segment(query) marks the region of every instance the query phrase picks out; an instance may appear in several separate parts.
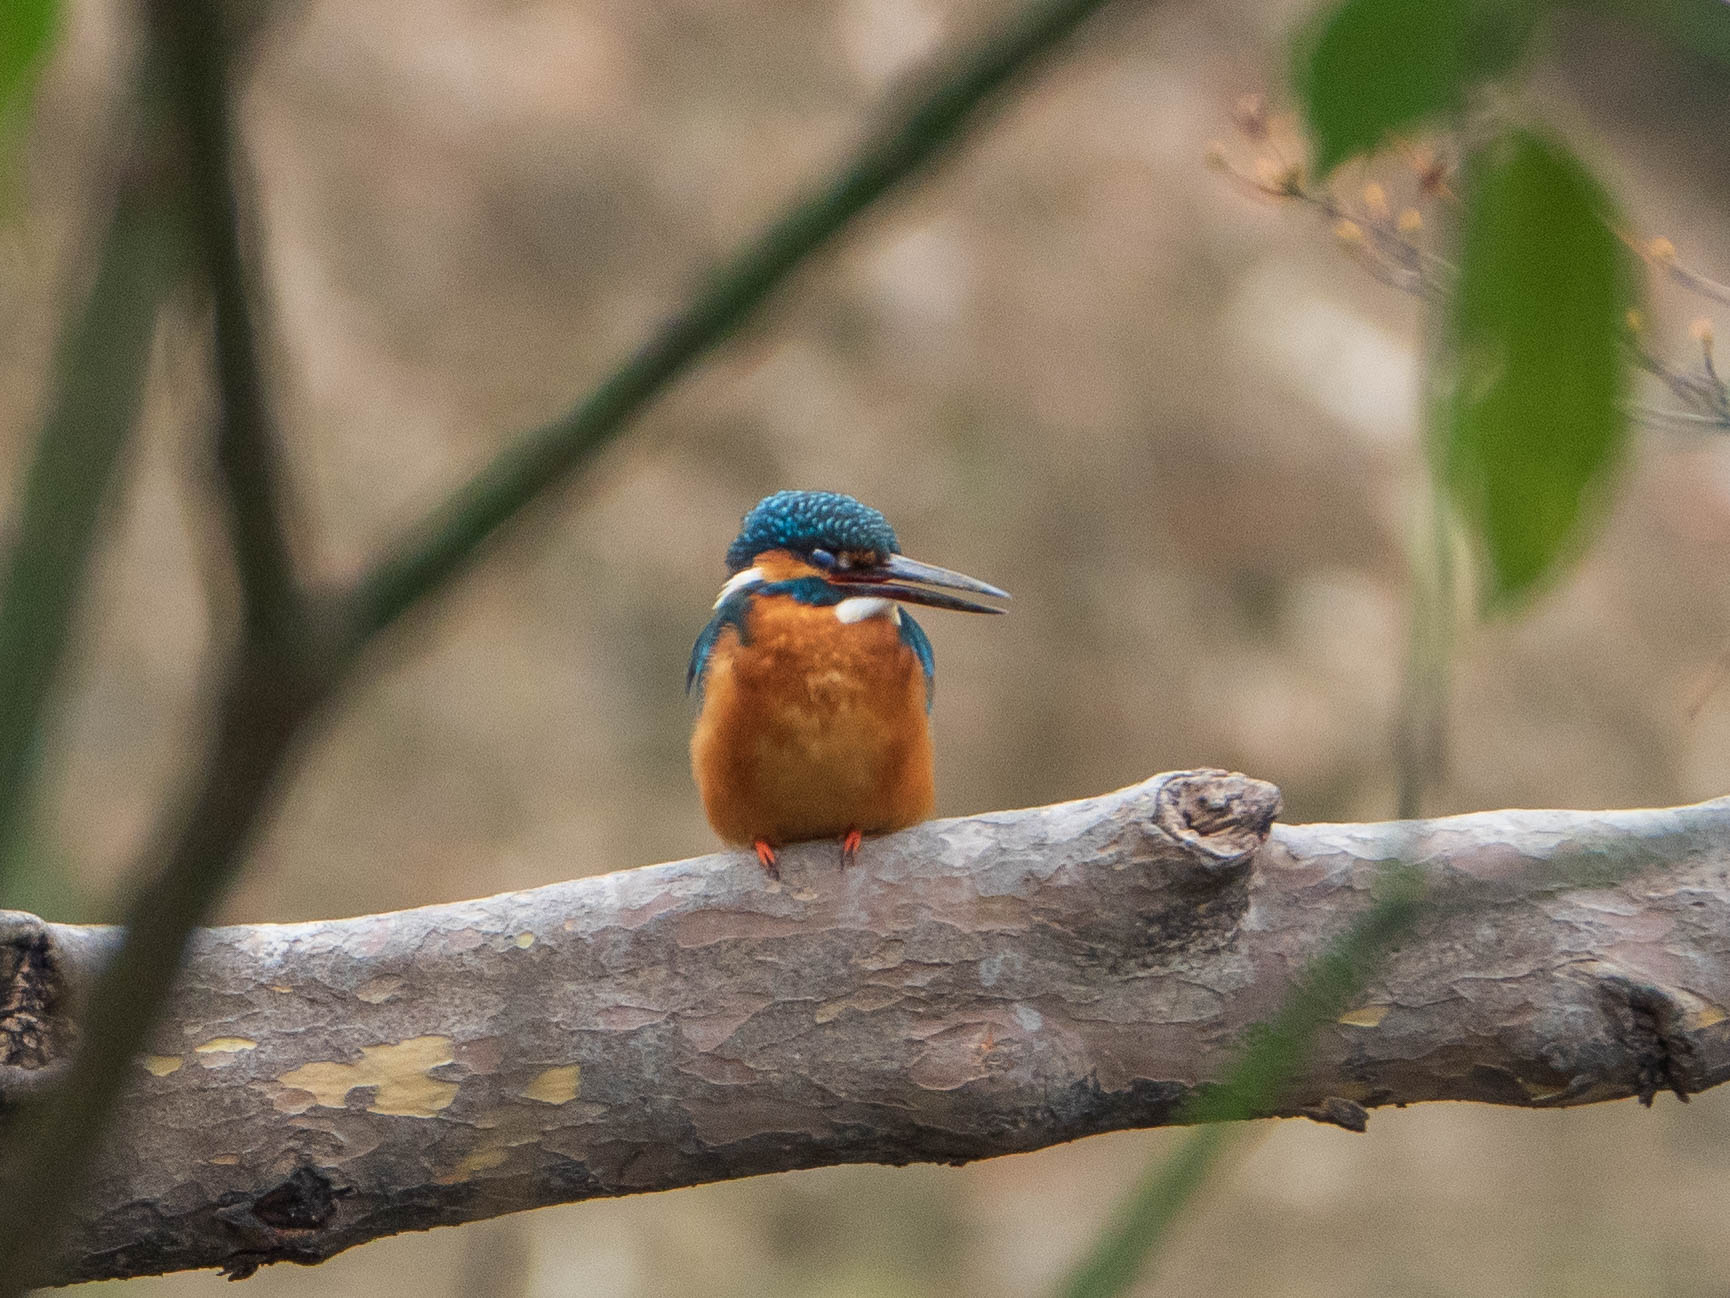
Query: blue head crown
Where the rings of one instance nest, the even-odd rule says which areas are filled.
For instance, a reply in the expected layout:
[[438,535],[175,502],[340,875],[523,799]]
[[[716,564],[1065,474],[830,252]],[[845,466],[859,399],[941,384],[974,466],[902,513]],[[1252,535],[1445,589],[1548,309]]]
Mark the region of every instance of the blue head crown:
[[881,556],[901,553],[893,528],[879,511],[841,493],[810,491],[780,491],[763,499],[744,517],[740,532],[728,548],[726,559],[729,572],[735,574],[749,567],[756,555],[777,549],[805,555],[818,548],[835,555],[846,553],[868,553]]

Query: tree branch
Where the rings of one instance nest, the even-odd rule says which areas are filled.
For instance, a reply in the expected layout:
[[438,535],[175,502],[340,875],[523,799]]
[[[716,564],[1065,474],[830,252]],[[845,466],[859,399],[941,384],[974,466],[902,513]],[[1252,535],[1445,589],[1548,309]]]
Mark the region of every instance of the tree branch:
[[190,935],[207,920],[240,864],[298,731],[326,696],[333,666],[316,637],[310,608],[296,581],[282,520],[277,452],[248,303],[230,151],[224,39],[212,0],[181,0],[154,6],[153,55],[187,144],[191,225],[212,292],[219,405],[216,453],[245,609],[241,642],[219,685],[215,738],[186,805],[172,804],[147,858],[157,866],[126,907],[127,937],[90,996],[80,1048],[56,1070],[63,1082],[31,1109],[32,1120],[13,1131],[0,1188],[0,1298],[29,1288],[67,1210],[83,1188],[86,1170],[107,1128],[129,1062],[142,1046],[169,991]]
[[155,6],[160,48],[179,123],[187,136],[189,170],[188,201],[195,243],[213,297],[215,369],[220,400],[215,450],[248,625],[290,643],[305,634],[306,608],[297,581],[283,514],[283,486],[277,438],[262,375],[241,236],[230,122],[227,56],[229,49],[217,7],[205,0],[180,0]]
[[[1365,914],[1381,863],[1421,863],[1436,901],[1347,1012],[1321,1032],[1273,1112],[1354,1126],[1375,1105],[1451,1098],[1543,1108],[1701,1090],[1730,1078],[1730,799],[1667,811],[1489,813],[1428,822],[1270,827],[1278,791],[1242,776],[1192,771],[1072,804],[932,823],[872,842],[845,873],[828,843],[790,848],[778,885],[737,852],[458,904],[349,920],[208,930],[197,937],[169,1017],[139,1064],[65,1259],[65,1277],[84,1280],[215,1265],[242,1274],[269,1260],[315,1261],[370,1238],[555,1203],[843,1162],[962,1161],[1040,1147],[1095,1132],[1183,1121],[1189,1096],[1227,1073],[1244,1029],[1275,1016],[1299,968]],[[0,1101],[63,1056],[66,1018],[116,944],[112,931],[12,917],[0,954]]]
[[841,171],[747,244],[718,271],[709,286],[563,418],[526,434],[419,523],[363,579],[355,597],[354,635],[361,644],[467,567],[483,544],[536,498],[563,481],[615,438],[646,405],[730,334],[802,263],[828,243],[876,200],[938,156],[1004,87],[1063,41],[1107,0],[1040,0],[993,36],[961,54],[899,120],[868,141]]

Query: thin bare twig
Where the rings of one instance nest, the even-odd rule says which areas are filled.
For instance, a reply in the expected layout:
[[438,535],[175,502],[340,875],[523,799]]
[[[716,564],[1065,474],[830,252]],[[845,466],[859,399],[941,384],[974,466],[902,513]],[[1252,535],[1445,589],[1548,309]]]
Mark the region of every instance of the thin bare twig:
[[1056,46],[1107,0],[1042,0],[999,33],[965,53],[901,119],[864,145],[844,170],[770,226],[728,262],[687,309],[664,323],[654,337],[564,418],[524,436],[430,514],[390,550],[362,582],[354,602],[353,635],[362,643],[466,567],[484,542],[533,500],[564,480],[616,437],[651,400],[730,334],[811,254],[834,239],[864,210],[907,177],[934,160],[1011,80]]
[[[1269,167],[1266,158],[1255,175],[1237,168],[1226,156],[1222,145],[1210,148],[1210,162],[1234,181],[1262,197],[1307,206],[1329,221],[1337,240],[1358,265],[1379,282],[1430,301],[1443,297],[1457,269],[1448,259],[1426,248],[1400,222],[1418,214],[1413,207],[1400,216],[1343,201],[1329,188],[1312,184],[1300,164],[1289,162],[1275,150],[1278,163]],[[1730,432],[1730,388],[1716,370],[1709,329],[1701,338],[1701,361],[1697,372],[1654,355],[1642,340],[1643,322],[1633,315],[1623,339],[1631,363],[1657,379],[1686,409],[1674,411],[1631,402],[1627,416],[1655,426],[1678,425]],[[1617,236],[1655,272],[1710,300],[1730,302],[1730,288],[1681,264],[1669,239],[1643,241],[1620,229]],[[1443,172],[1405,146],[1411,165],[1422,169],[1422,191],[1442,199],[1454,199]],[[1240,107],[1239,127],[1258,145],[1272,146],[1265,116],[1251,116],[1247,127]]]
[[305,614],[285,526],[279,450],[261,368],[241,238],[229,106],[230,91],[220,10],[205,0],[159,5],[164,48],[170,53],[170,85],[189,148],[189,204],[196,241],[213,298],[216,376],[221,396],[215,455],[225,488],[226,509],[243,596],[246,621],[285,639],[296,636]]

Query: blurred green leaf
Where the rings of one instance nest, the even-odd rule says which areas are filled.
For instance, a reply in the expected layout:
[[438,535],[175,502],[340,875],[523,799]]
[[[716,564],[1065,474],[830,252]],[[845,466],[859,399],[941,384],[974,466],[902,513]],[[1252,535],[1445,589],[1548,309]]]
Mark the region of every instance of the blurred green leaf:
[[23,96],[52,39],[58,24],[59,6],[56,0],[0,0],[0,109],[8,108]]
[[1447,321],[1435,451],[1449,494],[1488,558],[1488,603],[1505,605],[1543,580],[1578,543],[1583,509],[1616,460],[1626,433],[1621,404],[1627,385],[1627,361],[1620,341],[1634,296],[1633,261],[1614,229],[1605,195],[1567,147],[1524,130],[1510,130],[1477,151],[1467,163],[1459,275]]
[[1579,0],[1571,7],[1620,18],[1649,33],[1669,40],[1703,55],[1730,62],[1730,5],[1723,0]]
[[82,885],[74,865],[61,842],[42,823],[23,826],[13,840],[9,860],[3,872],[6,879],[5,908],[25,911],[48,920],[66,923],[113,923],[117,918],[103,898],[94,896]]
[[104,500],[116,475],[122,449],[139,415],[155,329],[157,305],[168,284],[171,248],[169,222],[138,186],[130,186],[117,200],[87,300],[69,305],[66,327],[58,349],[54,392],[12,515],[16,529],[0,570],[0,754],[0,907],[15,905],[11,872],[19,863],[18,844],[27,820],[40,742],[92,555],[100,539]]
[[1409,129],[1433,118],[1462,110],[1475,85],[1511,73],[1523,52],[1540,10],[1536,0],[1343,0],[1299,36],[1295,52],[1294,84],[1314,143],[1315,173],[1322,178],[1345,159],[1378,147],[1389,133]]

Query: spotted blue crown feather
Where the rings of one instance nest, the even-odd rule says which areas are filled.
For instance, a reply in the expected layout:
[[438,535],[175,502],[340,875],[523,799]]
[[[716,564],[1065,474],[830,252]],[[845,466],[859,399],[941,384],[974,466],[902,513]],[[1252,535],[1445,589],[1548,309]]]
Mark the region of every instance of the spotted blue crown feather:
[[[880,512],[847,495],[832,492],[782,491],[765,498],[748,513],[726,555],[729,572],[735,575],[747,569],[758,555],[779,548],[803,555],[821,549],[831,553],[900,554],[900,546],[892,527]],[[747,643],[749,600],[759,596],[785,596],[809,605],[838,605],[848,596],[819,577],[806,577],[738,589],[723,599],[693,645],[685,687],[701,696],[703,678],[711,652],[725,629],[732,627],[743,643]],[[916,655],[926,681],[927,710],[933,700],[935,663],[932,646],[919,624],[903,609],[897,613],[901,641]]]
[[725,556],[729,572],[735,574],[748,568],[756,556],[779,548],[802,554],[819,548],[833,553],[866,552],[882,555],[901,553],[897,537],[884,515],[850,496],[832,491],[780,491],[763,499],[744,517],[740,531]]

